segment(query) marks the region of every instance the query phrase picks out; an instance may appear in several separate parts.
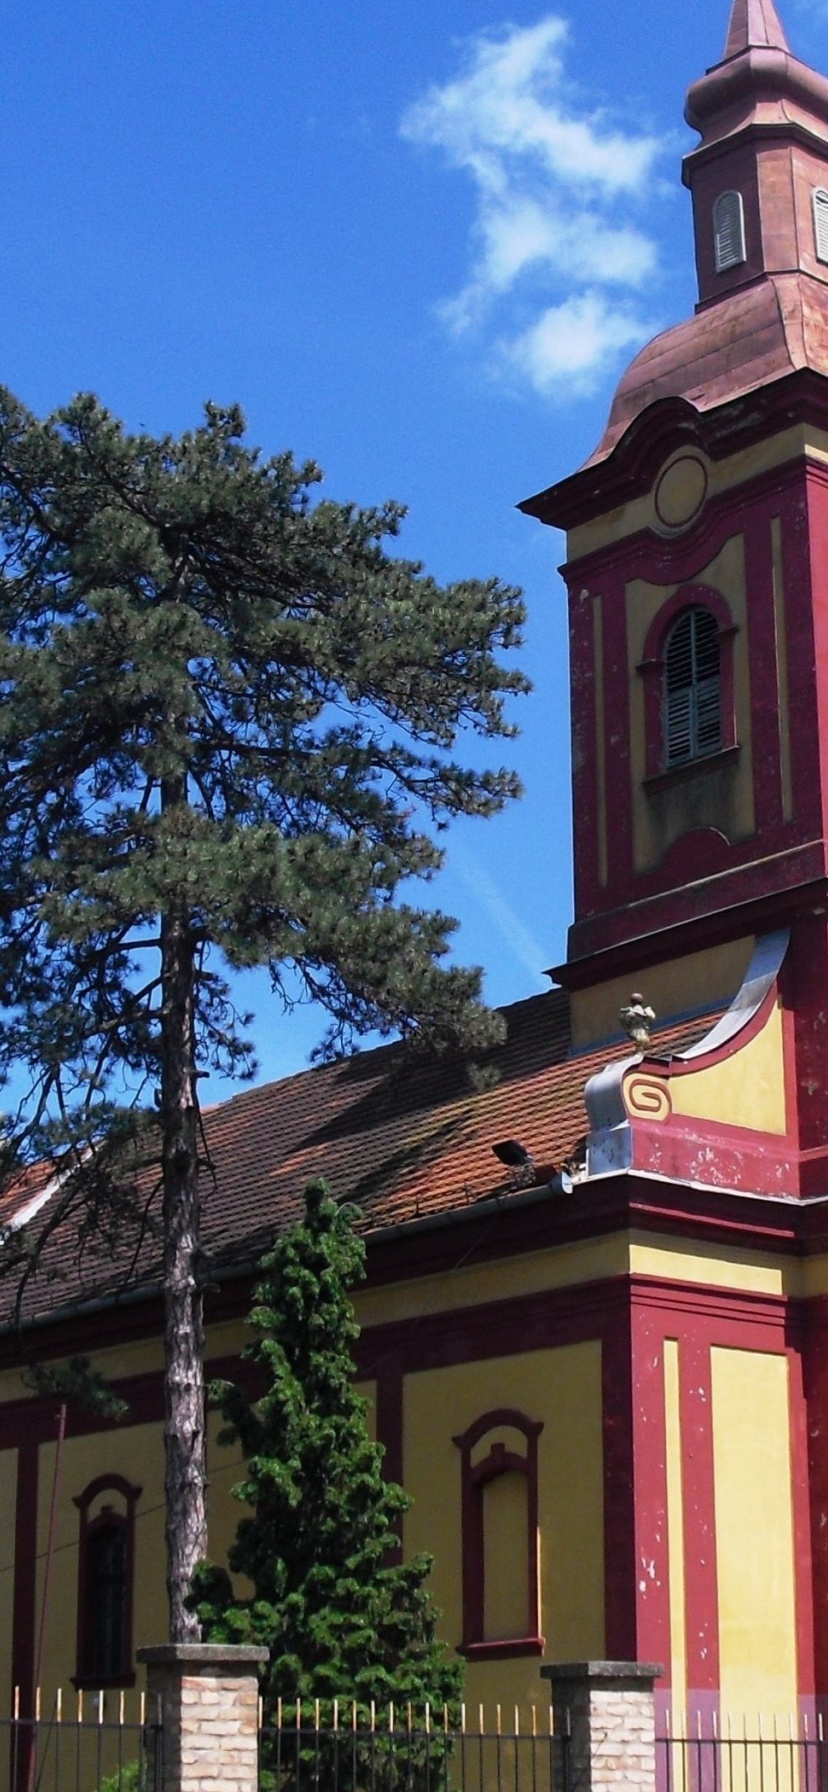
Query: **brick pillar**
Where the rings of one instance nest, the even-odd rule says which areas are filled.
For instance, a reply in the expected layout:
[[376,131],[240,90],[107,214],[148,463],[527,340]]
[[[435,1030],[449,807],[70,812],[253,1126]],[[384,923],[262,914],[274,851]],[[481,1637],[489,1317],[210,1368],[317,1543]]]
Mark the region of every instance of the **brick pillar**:
[[634,1787],[639,1792],[655,1792],[656,1774],[653,1687],[663,1669],[651,1664],[608,1661],[593,1661],[542,1667],[541,1676],[550,1681],[555,1735],[560,1739],[556,1757],[559,1792],[623,1792],[623,1788]]
[[258,1792],[258,1665],[267,1659],[267,1650],[254,1647],[199,1643],[190,1645],[175,1644],[139,1649],[136,1656],[147,1669],[148,1721],[154,1723],[159,1709],[162,1727],[162,1770],[151,1792]]

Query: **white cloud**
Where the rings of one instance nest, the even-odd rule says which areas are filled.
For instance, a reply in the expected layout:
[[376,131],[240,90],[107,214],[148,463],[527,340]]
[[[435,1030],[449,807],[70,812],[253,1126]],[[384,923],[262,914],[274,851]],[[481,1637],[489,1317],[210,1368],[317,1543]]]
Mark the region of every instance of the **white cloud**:
[[[646,337],[652,325],[632,304],[632,296],[654,278],[658,261],[656,242],[635,217],[636,205],[652,195],[660,140],[589,106],[566,75],[563,58],[569,28],[563,18],[550,14],[533,26],[483,33],[465,45],[463,72],[454,80],[432,88],[405,114],[401,129],[407,140],[442,150],[451,165],[471,177],[477,198],[469,279],[460,292],[440,306],[442,318],[455,333],[491,330],[497,364],[508,364],[543,393],[564,387],[567,368],[580,384],[621,349]],[[609,299],[609,288],[628,292],[620,307]]]
[[567,394],[591,391],[617,353],[641,342],[642,320],[633,310],[617,307],[601,292],[589,291],[573,296],[559,305],[550,307],[526,330],[499,343],[499,351],[503,362],[525,378],[539,392],[553,396],[564,390]]

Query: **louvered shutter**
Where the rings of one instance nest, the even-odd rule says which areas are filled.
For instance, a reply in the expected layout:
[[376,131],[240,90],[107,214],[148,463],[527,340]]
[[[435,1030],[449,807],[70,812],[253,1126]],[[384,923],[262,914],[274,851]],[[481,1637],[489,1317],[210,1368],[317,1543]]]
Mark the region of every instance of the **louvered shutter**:
[[671,764],[691,757],[693,749],[692,710],[692,619],[693,611],[689,611],[678,620],[671,631],[668,641],[666,661],[666,727],[667,763]]
[[713,205],[713,221],[715,264],[717,272],[723,272],[746,261],[743,201],[739,191],[731,190],[720,195]]
[[695,750],[699,756],[718,750],[721,742],[721,698],[720,649],[716,619],[708,610],[696,609],[691,612],[693,633],[695,714],[696,729]]
[[828,263],[828,191],[820,188],[814,190],[812,197],[816,256],[820,261]]
[[678,618],[668,636],[665,656],[664,711],[665,762],[668,767],[717,751],[721,744],[721,657],[717,622],[713,614],[699,606],[685,612]]

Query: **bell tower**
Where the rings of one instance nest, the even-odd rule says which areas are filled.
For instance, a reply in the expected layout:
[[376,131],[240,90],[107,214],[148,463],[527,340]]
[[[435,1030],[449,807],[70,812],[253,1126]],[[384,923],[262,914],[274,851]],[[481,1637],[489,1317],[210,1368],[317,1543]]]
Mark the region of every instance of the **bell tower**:
[[692,317],[647,344],[621,378],[601,442],[581,470],[523,503],[525,513],[566,530],[572,678],[575,911],[566,964],[554,973],[571,992],[575,1046],[616,1032],[619,1003],[638,985],[662,1017],[730,999],[741,984],[758,936],[791,929],[784,976],[795,1034],[803,1149],[828,1151],[828,1074],[821,1069],[821,1030],[828,1028],[828,81],[793,56],[773,0],[734,0],[722,59],[691,87],[685,116],[701,136],[682,168],[692,199],[699,300]]

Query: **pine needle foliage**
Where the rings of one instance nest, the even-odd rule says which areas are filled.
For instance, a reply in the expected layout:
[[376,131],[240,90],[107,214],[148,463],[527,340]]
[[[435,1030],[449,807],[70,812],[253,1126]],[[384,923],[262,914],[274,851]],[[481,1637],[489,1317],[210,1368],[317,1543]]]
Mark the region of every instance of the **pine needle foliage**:
[[203,1564],[195,1574],[197,1611],[209,1640],[266,1646],[271,1654],[263,1680],[265,1728],[273,1721],[278,1702],[323,1701],[323,1723],[331,1723],[332,1700],[355,1701],[365,1719],[373,1699],[379,1709],[413,1707],[421,1724],[426,1703],[440,1710],[460,1697],[460,1668],[435,1637],[437,1614],[425,1586],[432,1561],[426,1554],[399,1562],[397,1526],[410,1501],[400,1487],[382,1478],[382,1448],[369,1438],[366,1402],[355,1392],[353,1346],[360,1332],[348,1292],[364,1274],[364,1245],[354,1230],[355,1208],[336,1205],[322,1181],[306,1188],[304,1217],[266,1257],[249,1321],[255,1336],[244,1353],[265,1384],[255,1402],[233,1384],[221,1384],[214,1390],[228,1424],[222,1440],[240,1444],[245,1460],[244,1477],[232,1491],[247,1506],[228,1557],[231,1569],[253,1585],[250,1597],[236,1597],[227,1572]]
[[[519,788],[511,771],[467,765],[453,756],[459,733],[509,736],[505,702],[527,682],[499,656],[519,643],[523,613],[518,593],[493,579],[442,586],[392,550],[404,513],[394,502],[369,510],[316,497],[320,471],[283,453],[267,460],[245,441],[242,413],[207,405],[202,425],[178,438],[128,434],[94,397],[83,396],[41,423],[0,388],[0,1073],[29,1068],[31,1095],[6,1121],[0,1168],[44,1156],[61,1170],[37,1226],[9,1237],[9,1266],[31,1277],[41,1241],[71,1220],[84,1253],[102,1241],[130,1264],[154,1222],[145,1194],[154,1160],[161,1194],[157,1226],[165,1302],[168,1587],[173,1641],[193,1640],[196,1623],[186,1598],[193,1563],[205,1551],[200,1182],[206,1168],[199,1119],[199,1079],[213,1069],[248,1077],[255,1069],[245,1017],[236,1010],[231,974],[266,965],[277,1005],[313,998],[329,1017],[322,1052],[340,1053],[369,1028],[415,1045],[472,1056],[498,1039],[500,1023],[480,1005],[480,973],[446,963],[453,922],[401,898],[411,879],[432,877],[442,860],[436,837],[455,815],[493,815]],[[126,1155],[141,1178],[121,1174]],[[53,1274],[68,1253],[49,1255]]]

